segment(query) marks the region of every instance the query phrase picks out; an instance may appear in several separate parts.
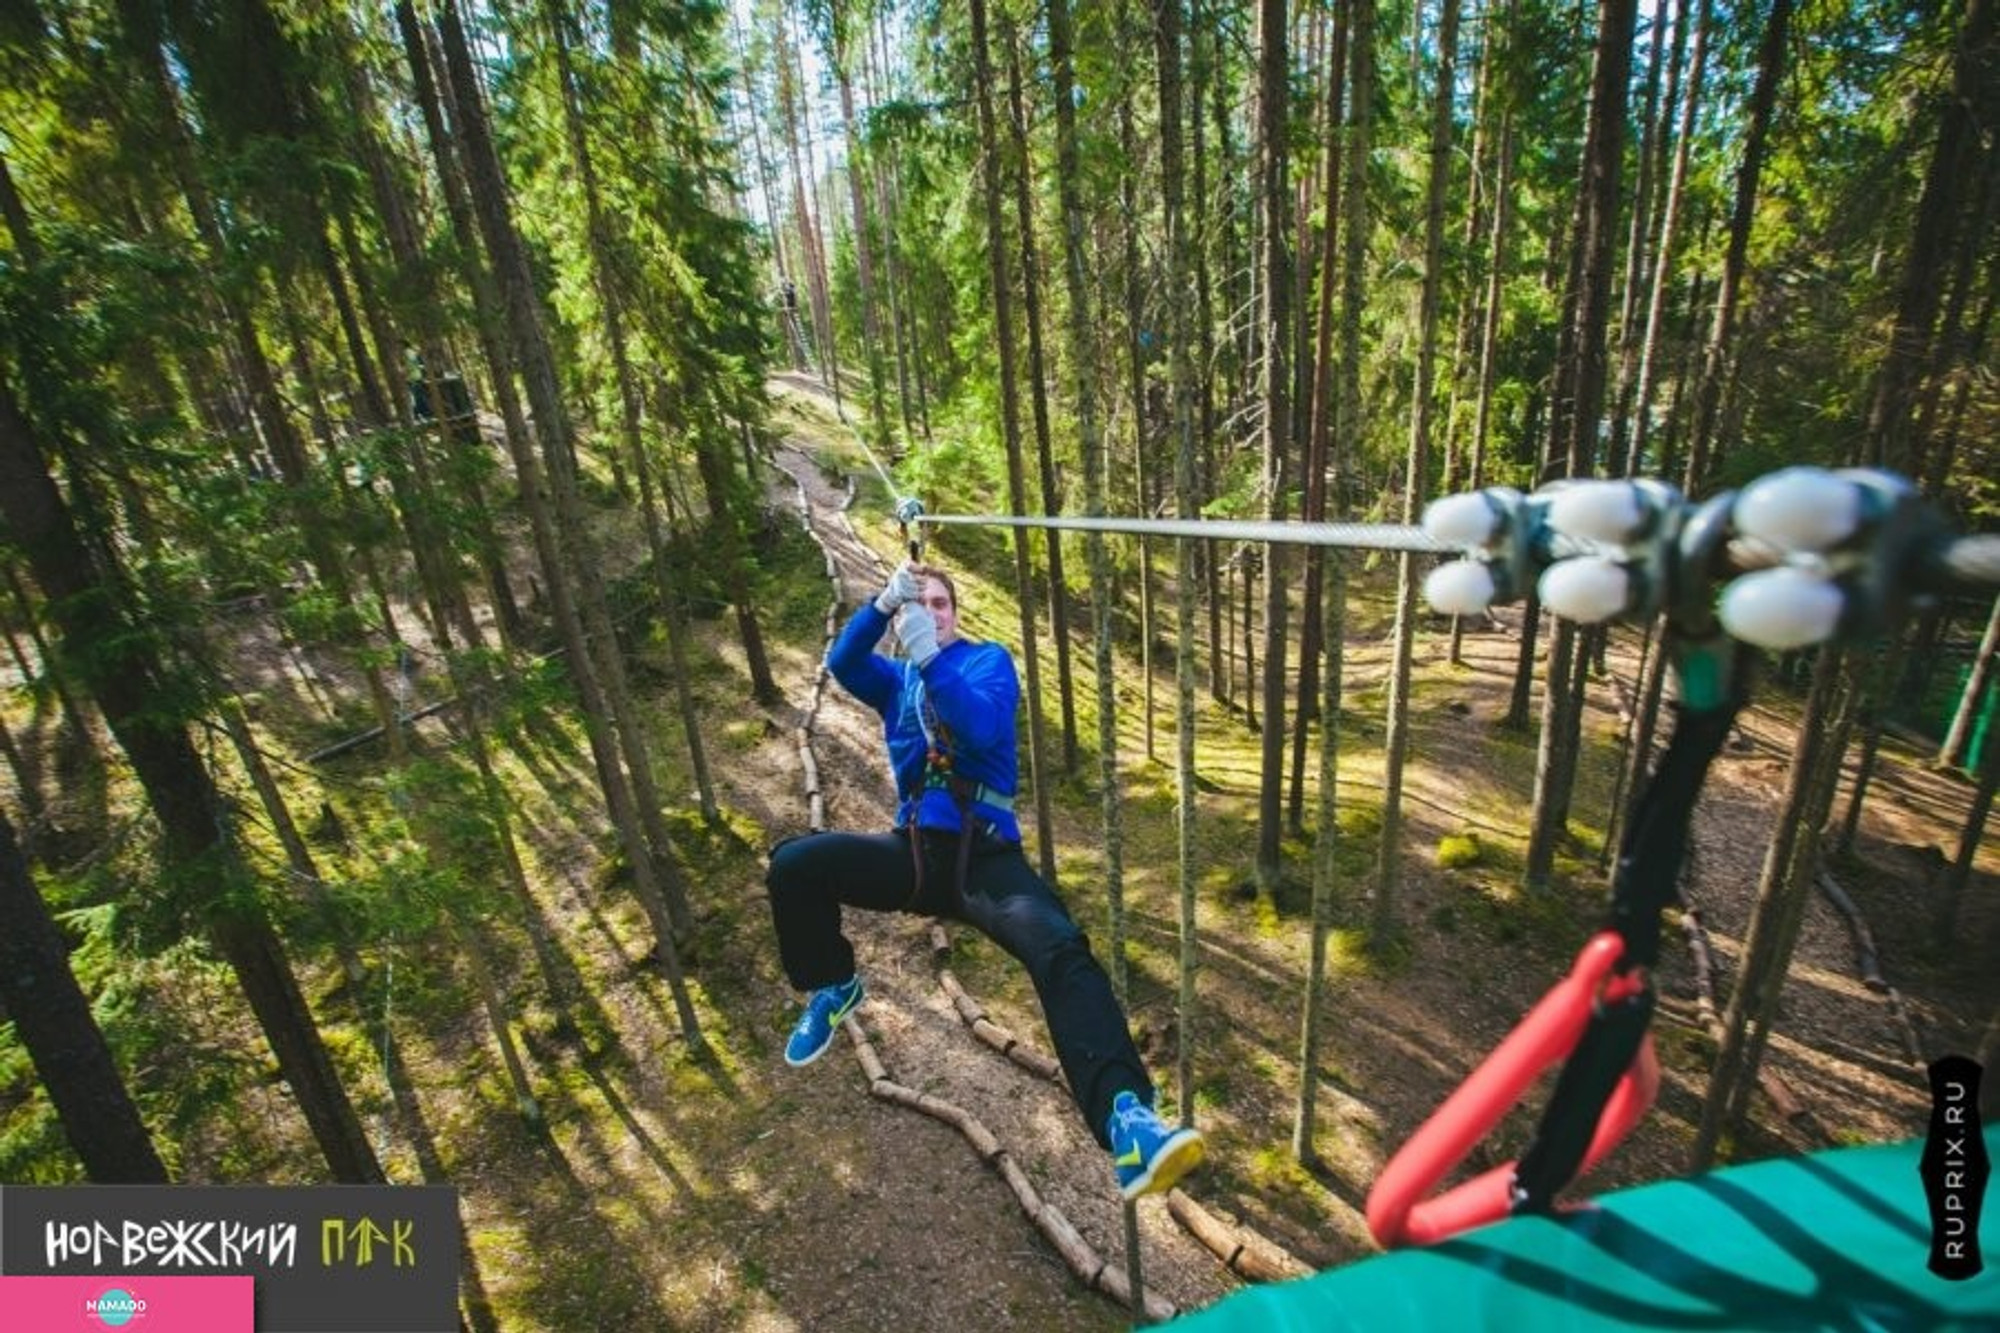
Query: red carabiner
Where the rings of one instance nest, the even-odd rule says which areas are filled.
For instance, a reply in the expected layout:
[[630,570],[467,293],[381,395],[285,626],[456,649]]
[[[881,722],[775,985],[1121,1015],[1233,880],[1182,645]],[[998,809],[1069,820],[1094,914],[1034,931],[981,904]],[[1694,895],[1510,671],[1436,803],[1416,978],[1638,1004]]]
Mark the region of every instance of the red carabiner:
[[[1547,1069],[1572,1054],[1600,999],[1613,1003],[1644,987],[1640,975],[1614,976],[1612,970],[1624,953],[1624,940],[1608,930],[1592,938],[1580,952],[1570,973],[1553,987],[1387,1164],[1369,1195],[1366,1217],[1373,1236],[1384,1247],[1430,1243],[1509,1215],[1516,1161],[1510,1161],[1430,1198],[1438,1183],[1461,1163]],[[1578,1173],[1588,1171],[1625,1137],[1652,1105],[1660,1082],[1657,1059],[1649,1032],[1606,1104]]]

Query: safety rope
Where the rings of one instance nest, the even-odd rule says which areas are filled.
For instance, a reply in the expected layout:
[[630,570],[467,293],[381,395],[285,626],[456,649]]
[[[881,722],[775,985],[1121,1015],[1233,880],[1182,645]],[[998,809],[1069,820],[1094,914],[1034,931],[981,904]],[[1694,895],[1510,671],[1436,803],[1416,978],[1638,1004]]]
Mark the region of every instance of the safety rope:
[[922,514],[920,521],[924,524],[1042,529],[1142,536],[1224,540],[1441,555],[1458,555],[1459,548],[1440,542],[1415,525],[1379,523],[1333,523],[1296,520],[1162,519],[1103,517]]
[[852,425],[843,421],[850,435],[882,482],[890,498],[892,511],[900,527],[904,544],[912,562],[920,562],[922,542],[920,530],[914,534],[910,528],[924,512],[921,502],[901,491],[890,473],[868,444],[864,435]]

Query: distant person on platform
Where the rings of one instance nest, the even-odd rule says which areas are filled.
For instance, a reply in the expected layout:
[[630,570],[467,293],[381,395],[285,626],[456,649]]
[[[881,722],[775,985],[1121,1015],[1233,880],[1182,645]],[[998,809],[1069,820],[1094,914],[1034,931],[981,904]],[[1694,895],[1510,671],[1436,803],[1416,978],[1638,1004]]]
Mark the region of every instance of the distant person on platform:
[[[960,637],[955,584],[939,569],[909,562],[896,570],[878,596],[855,612],[828,653],[828,668],[842,687],[879,713],[900,803],[894,831],[867,834],[824,831],[788,840],[773,850],[767,881],[783,967],[793,987],[811,994],[785,1048],[787,1063],[802,1067],[821,1056],[865,992],[851,945],[840,931],[843,906],[934,915],[969,923],[1028,968],[1067,1081],[1087,1126],[1112,1156],[1116,1180],[1126,1199],[1167,1190],[1201,1160],[1205,1146],[1198,1130],[1170,1128],[1152,1109],[1153,1088],[1108,978],[1059,898],[1028,864],[1012,804],[1017,785],[1016,714],[1020,692],[1015,665],[1005,648]],[[872,651],[892,623],[906,658],[894,660]]]

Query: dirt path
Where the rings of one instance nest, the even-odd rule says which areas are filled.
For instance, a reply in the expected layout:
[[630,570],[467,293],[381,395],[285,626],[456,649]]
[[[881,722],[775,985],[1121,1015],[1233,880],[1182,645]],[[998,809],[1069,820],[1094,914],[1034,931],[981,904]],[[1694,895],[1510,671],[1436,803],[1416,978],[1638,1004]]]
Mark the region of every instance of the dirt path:
[[[798,1097],[842,1118],[839,1132],[854,1150],[883,1165],[873,1178],[849,1185],[839,1224],[848,1280],[828,1273],[826,1282],[868,1291],[862,1309],[835,1305],[807,1316],[795,1297],[786,1302],[811,1329],[857,1326],[1074,1328],[1123,1327],[1128,1318],[1110,1299],[1084,1291],[1021,1211],[1014,1196],[956,1132],[921,1114],[874,1100],[849,1042],[841,1041],[823,1062],[796,1074]],[[850,912],[845,925],[870,989],[861,1014],[892,1079],[971,1111],[994,1132],[1043,1198],[1060,1209],[1086,1241],[1114,1266],[1124,1266],[1123,1213],[1107,1156],[1088,1133],[1066,1090],[1021,1068],[970,1035],[935,976],[925,919]],[[828,681],[812,727],[828,828],[886,828],[895,804],[877,716]],[[844,511],[850,492],[789,444],[778,449],[774,465],[794,480],[778,482],[769,496],[774,507],[797,512],[797,484],[805,491],[810,527],[838,569],[841,620],[882,585],[888,566],[855,534]],[[1146,1286],[1184,1309],[1209,1304],[1238,1282],[1176,1223],[1157,1198],[1138,1208]],[[807,809],[803,791],[789,821],[779,810],[775,836],[807,831]],[[801,714],[812,699],[814,680],[783,682]],[[1040,1026],[1015,1025],[1016,1035],[1047,1049]],[[803,1217],[800,1237],[820,1246],[815,1218]]]
[[[1204,889],[1200,1094],[1216,1160],[1190,1187],[1204,1202],[1238,1213],[1315,1264],[1339,1264],[1371,1253],[1358,1210],[1383,1162],[1564,969],[1602,910],[1585,873],[1551,920],[1549,903],[1524,913],[1505,872],[1492,865],[1451,873],[1429,863],[1437,839],[1473,829],[1501,848],[1523,835],[1518,742],[1498,734],[1518,641],[1509,633],[1469,635],[1465,669],[1426,659],[1406,808],[1407,865],[1400,914],[1417,943],[1387,969],[1348,968],[1335,985],[1336,1031],[1321,1079],[1321,1169],[1308,1174],[1290,1163],[1287,1146],[1301,930],[1273,928],[1213,884]],[[1918,1135],[1925,1124],[1924,1060],[1974,1048],[2000,994],[1991,960],[2000,953],[1999,848],[1983,849],[1955,950],[1939,955],[1924,943],[1936,846],[1950,846],[1967,801],[1963,783],[1890,746],[1863,826],[1862,859],[1839,874],[1872,926],[1902,1013],[1858,980],[1848,928],[1822,898],[1810,901],[1766,1064],[1813,1114],[1795,1124],[1760,1100],[1743,1147],[1751,1156]],[[851,1188],[845,1215],[853,1266],[816,1327],[842,1327],[862,1309],[924,1327],[1123,1327],[1121,1310],[1083,1291],[960,1136],[927,1117],[876,1102],[846,1049],[795,1078],[802,1104],[836,1113],[855,1159],[889,1165]],[[1022,1071],[970,1037],[938,986],[921,922],[857,914],[849,924],[871,986],[864,1017],[894,1080],[963,1106],[988,1124],[1099,1254],[1122,1264],[1122,1220],[1105,1161],[1061,1089]],[[1795,715],[1773,690],[1743,715],[1744,745],[1719,758],[1697,814],[1692,889],[1710,930],[1724,998],[1733,981],[1792,746]],[[1590,1184],[1596,1190],[1682,1174],[1710,1057],[1688,1020],[1694,995],[1686,952],[1669,943],[1656,981],[1671,1009],[1655,1024],[1670,1066],[1658,1109]],[[881,828],[892,803],[876,718],[828,683],[814,736],[828,828]],[[844,517],[848,480],[823,474],[800,440],[779,448],[773,505],[796,513],[802,485],[812,528],[833,558],[844,615],[879,586],[887,567]],[[1140,1207],[1147,1282],[1184,1309],[1217,1300],[1237,1282],[1152,1200]],[[1224,839],[1253,799],[1257,772],[1206,754],[1204,820]],[[1349,640],[1350,713],[1367,718],[1388,657],[1380,629],[1358,627]],[[1159,952],[1173,949],[1172,914],[1127,886],[1134,938]],[[1343,760],[1342,803],[1376,800],[1380,748],[1365,742]],[[1171,1001],[1134,1008],[1142,1046],[1158,1064],[1173,1051]],[[780,386],[832,438],[843,434],[802,376]],[[1021,1037],[1046,1045],[1038,1014],[1017,1002],[1002,1018]],[[806,830],[804,795],[790,811],[774,802],[769,825],[777,836]],[[1588,728],[1602,738],[1614,729],[1609,690],[1593,690]],[[800,659],[788,688],[803,714],[818,661]],[[1613,673],[1632,679],[1637,641],[1620,639],[1610,654]],[[1499,1135],[1502,1152],[1516,1151],[1533,1122],[1513,1117]],[[1578,819],[1597,819],[1606,792],[1579,792]],[[1141,768],[1132,779],[1142,801],[1158,772]],[[806,1190],[800,1205],[828,1209],[828,1191]]]

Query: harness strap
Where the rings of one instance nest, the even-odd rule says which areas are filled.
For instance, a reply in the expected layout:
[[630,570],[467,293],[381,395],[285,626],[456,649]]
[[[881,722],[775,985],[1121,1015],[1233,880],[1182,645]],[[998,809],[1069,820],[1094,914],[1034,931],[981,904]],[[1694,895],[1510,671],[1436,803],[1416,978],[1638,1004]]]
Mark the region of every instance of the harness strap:
[[1640,1061],[1654,1007],[1654,994],[1645,975],[1657,962],[1662,915],[1678,897],[1680,873],[1686,857],[1692,814],[1708,768],[1727,737],[1741,705],[1740,696],[1731,693],[1702,708],[1679,706],[1671,738],[1656,770],[1637,801],[1617,862],[1607,926],[1624,944],[1615,972],[1624,980],[1618,998],[1601,997],[1576,1048],[1565,1065],[1514,1177],[1510,1202],[1514,1213],[1546,1211],[1578,1172],[1607,1105],[1626,1072]]
[[940,772],[932,768],[927,769],[923,785],[924,790],[949,790],[960,807],[976,803],[1010,813],[1014,811],[1014,795],[950,772]]
[[917,823],[923,791],[941,789],[949,792],[958,811],[960,826],[952,891],[952,906],[963,904],[975,829],[974,802],[1012,813],[1014,796],[956,773],[952,761],[953,741],[950,730],[926,694],[921,703],[924,728],[928,741],[924,773],[909,812],[910,838],[915,866],[914,888],[910,906],[914,906],[922,894],[923,864],[920,830]]
[[1012,797],[957,774],[951,765],[951,733],[926,697],[923,701],[926,735],[933,740],[926,753],[924,775],[910,806],[909,833],[914,865],[913,894],[908,906],[914,907],[921,897],[924,873],[921,828],[917,821],[920,814],[922,792],[933,789],[948,790],[959,813],[960,825],[950,905],[953,909],[963,905],[975,827],[972,805],[975,800],[1012,811]]
[[1512,1183],[1510,1211],[1516,1214],[1549,1212],[1556,1196],[1576,1175],[1599,1128],[1604,1108],[1640,1055],[1654,1009],[1655,994],[1648,986],[1616,1002],[1600,1002],[1559,1076],[1533,1140],[1519,1160]]
[[[952,891],[952,907],[963,903],[974,834],[973,817],[969,802],[960,799],[958,803],[961,818]],[[904,908],[912,910],[921,899],[924,879],[924,858],[922,844],[922,828],[917,822],[919,807],[913,804],[905,826],[912,851],[913,863],[913,891]]]

